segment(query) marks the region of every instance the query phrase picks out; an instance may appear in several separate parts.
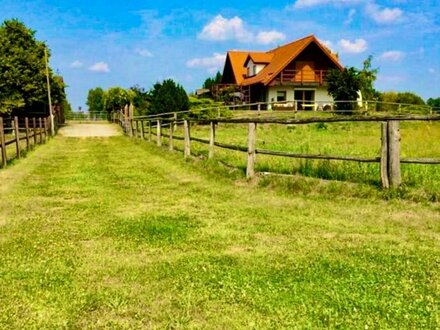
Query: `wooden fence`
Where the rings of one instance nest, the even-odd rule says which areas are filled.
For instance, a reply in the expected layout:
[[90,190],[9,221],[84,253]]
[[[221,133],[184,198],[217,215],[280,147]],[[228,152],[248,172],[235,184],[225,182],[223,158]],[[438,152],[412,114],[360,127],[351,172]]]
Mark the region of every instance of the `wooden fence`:
[[[45,143],[50,135],[51,127],[50,117],[35,117],[29,118],[27,117],[21,118],[17,117],[7,118],[0,117],[0,140],[1,162],[2,167],[6,166],[8,161],[14,158],[20,158],[23,150],[30,150],[35,145]],[[8,151],[14,150],[14,155],[8,155]],[[55,120],[55,129],[59,120]],[[9,145],[15,145],[11,148],[8,148]]]
[[[127,135],[152,141],[154,135],[157,146],[162,146],[162,139],[167,137],[169,151],[174,150],[174,140],[182,140],[184,144],[183,152],[185,159],[191,155],[191,142],[193,141],[208,145],[208,157],[213,159],[216,147],[247,153],[247,159],[246,174],[247,178],[252,178],[256,175],[255,168],[257,154],[303,159],[328,160],[349,161],[363,163],[379,163],[381,184],[385,188],[395,188],[401,185],[401,173],[400,164],[417,164],[440,165],[440,158],[400,158],[400,121],[440,121],[440,115],[398,115],[366,116],[344,116],[301,118],[218,118],[210,120],[191,120],[192,122],[211,126],[208,140],[194,137],[190,134],[190,119],[178,119],[179,113],[171,113],[159,116],[129,119],[122,113],[117,116],[116,120],[123,128]],[[257,125],[271,124],[288,125],[301,125],[315,123],[334,123],[337,122],[381,122],[381,151],[379,156],[367,158],[361,157],[314,154],[302,154],[256,148]],[[235,145],[217,142],[215,139],[217,123],[240,124],[248,124],[247,146]],[[183,125],[184,136],[174,135],[177,125]],[[164,127],[168,128],[168,136],[162,133]]]

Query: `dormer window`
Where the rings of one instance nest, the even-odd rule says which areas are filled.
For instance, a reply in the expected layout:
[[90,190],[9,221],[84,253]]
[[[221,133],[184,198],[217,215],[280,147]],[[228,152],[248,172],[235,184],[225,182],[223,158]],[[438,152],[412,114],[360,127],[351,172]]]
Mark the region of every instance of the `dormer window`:
[[247,76],[250,77],[255,76],[257,73],[257,67],[255,63],[251,60],[249,60],[247,64]]

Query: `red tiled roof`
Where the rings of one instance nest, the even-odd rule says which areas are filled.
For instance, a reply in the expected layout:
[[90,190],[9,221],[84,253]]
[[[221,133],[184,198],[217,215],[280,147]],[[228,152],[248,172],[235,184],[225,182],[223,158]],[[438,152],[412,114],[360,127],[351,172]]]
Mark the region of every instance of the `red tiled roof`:
[[[342,66],[335,55],[331,53],[329,49],[320,43],[318,39],[313,35],[311,35],[306,37],[268,51],[269,52],[230,51],[228,54],[236,81],[237,84],[245,86],[260,83],[267,85],[290,63],[309,45],[313,42],[322,50],[337,67],[342,69]],[[264,69],[254,76],[249,78],[245,78],[246,73],[246,69],[245,65],[249,57],[255,63],[267,63]]]
[[249,54],[249,52],[245,51],[228,51],[227,56],[227,58],[229,58],[232,68],[236,83],[236,84],[240,85],[243,81],[246,74],[246,67],[244,66],[244,62],[245,62]]

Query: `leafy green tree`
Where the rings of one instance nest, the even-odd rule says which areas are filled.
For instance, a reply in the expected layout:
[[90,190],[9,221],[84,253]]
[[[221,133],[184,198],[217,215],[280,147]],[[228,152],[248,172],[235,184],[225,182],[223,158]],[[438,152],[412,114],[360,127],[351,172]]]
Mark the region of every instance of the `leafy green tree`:
[[399,93],[398,94],[398,102],[403,104],[420,105],[425,105],[425,103],[423,99],[421,97],[414,93],[410,92],[401,92]]
[[379,93],[374,87],[374,81],[376,80],[378,72],[378,68],[372,69],[372,61],[373,57],[371,54],[363,63],[363,68],[359,71],[358,75],[360,80],[360,90],[363,100],[373,100],[379,98]]
[[[20,112],[29,111],[33,109],[41,111],[47,108],[47,96],[45,54],[46,44],[35,39],[35,31],[30,30],[22,23],[15,19],[4,21],[0,27],[0,112]],[[51,70],[50,77],[54,90],[54,95],[63,99],[64,89],[64,85],[59,81],[55,81]]]
[[214,86],[221,83],[222,78],[222,74],[218,71],[214,77],[211,77],[207,78],[203,84],[203,88],[210,89]]
[[135,114],[138,115],[144,115],[148,112],[149,106],[150,108],[151,98],[149,92],[147,91],[142,87],[138,85],[133,85],[135,86],[130,87],[130,90],[133,95],[132,100],[133,106],[134,104]]
[[101,113],[105,111],[105,94],[104,90],[100,87],[96,87],[98,88],[90,89],[88,92],[87,101],[86,103],[89,108],[89,112],[92,112]]
[[337,102],[336,106],[338,110],[342,110],[346,114],[351,114],[356,106],[356,101],[358,97],[358,92],[361,87],[362,81],[358,70],[352,67],[346,68],[340,71],[335,69],[330,71],[327,76],[328,88],[328,92],[333,98]]
[[178,111],[189,110],[189,101],[188,96],[181,85],[175,83],[172,79],[168,79],[160,83],[156,83],[153,87],[150,92],[151,100],[150,113],[155,114]]
[[385,92],[379,93],[379,99],[378,110],[386,112],[396,111],[413,112],[427,112],[428,108],[422,98],[416,94],[411,92],[395,92],[391,91],[389,92]]
[[427,100],[427,104],[431,107],[435,108],[434,110],[438,111],[439,113],[440,111],[440,97],[436,98],[430,98]]
[[120,87],[113,87],[108,89],[105,93],[105,108],[108,112],[117,111],[123,108],[123,107],[131,102],[131,97],[130,99],[131,94],[126,90]]
[[59,104],[59,105],[63,104],[66,99],[65,86],[66,88],[66,86],[64,82],[63,77],[55,75],[50,75],[50,82],[52,103],[55,104]]

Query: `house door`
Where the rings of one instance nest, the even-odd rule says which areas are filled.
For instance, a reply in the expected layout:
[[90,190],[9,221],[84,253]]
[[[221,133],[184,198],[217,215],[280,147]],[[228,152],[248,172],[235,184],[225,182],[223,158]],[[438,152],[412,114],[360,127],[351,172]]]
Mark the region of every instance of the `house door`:
[[315,80],[315,69],[314,71],[315,63],[312,61],[297,61],[295,65],[295,82],[314,82]]
[[298,105],[298,109],[301,110],[314,110],[315,104],[314,105],[315,95],[315,91],[313,90],[295,90],[294,95]]

